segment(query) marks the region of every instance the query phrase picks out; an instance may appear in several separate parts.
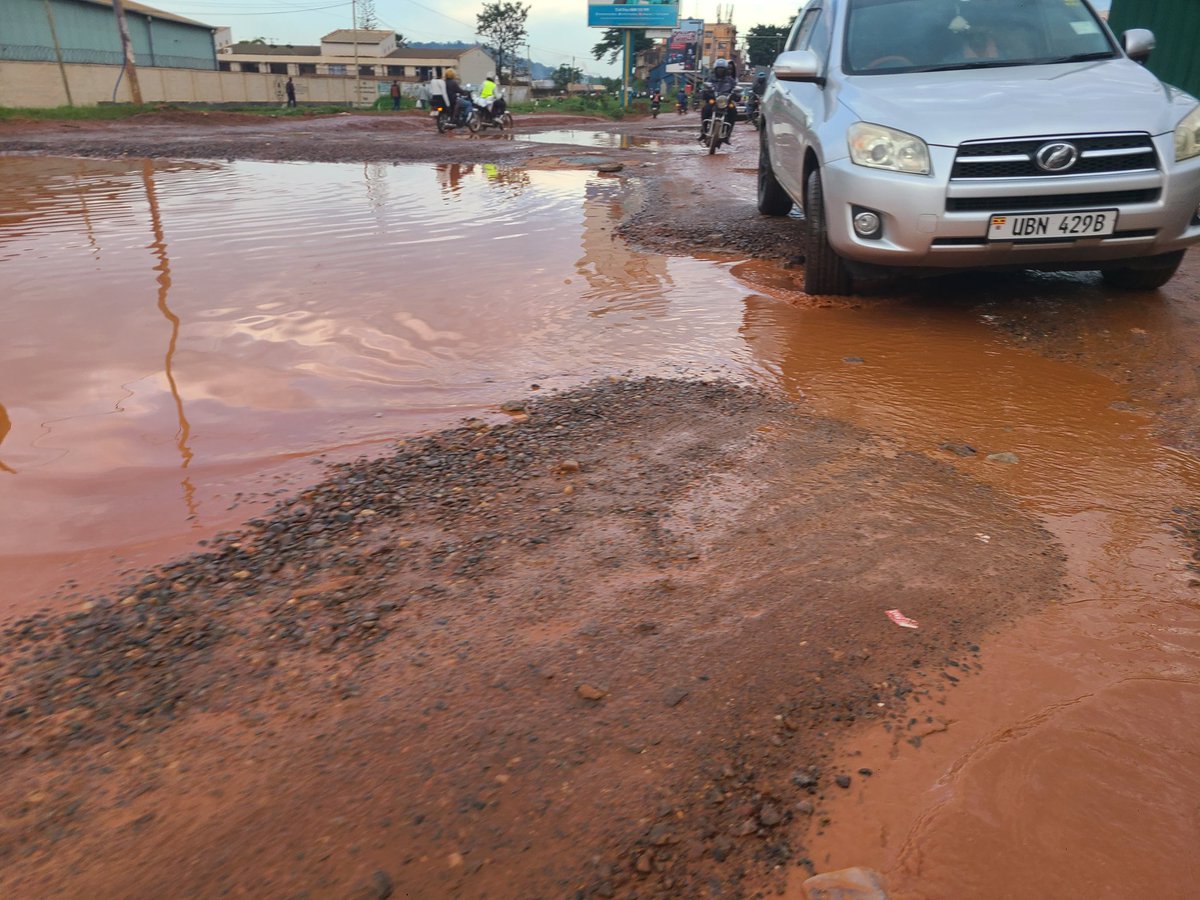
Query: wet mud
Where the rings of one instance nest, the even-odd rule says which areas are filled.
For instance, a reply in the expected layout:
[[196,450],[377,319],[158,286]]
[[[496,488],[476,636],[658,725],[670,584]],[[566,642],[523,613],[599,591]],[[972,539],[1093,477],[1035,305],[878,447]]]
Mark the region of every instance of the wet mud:
[[[25,174],[8,190],[0,262],[11,283],[54,314],[49,327],[11,305],[0,312],[21,351],[0,358],[0,489],[7,490],[0,569],[6,580],[1,751],[19,774],[0,797],[1,892],[202,893],[459,896],[800,896],[809,873],[865,864],[883,872],[892,897],[1184,895],[1193,883],[1200,735],[1190,726],[1200,672],[1197,482],[1197,257],[1162,292],[1114,293],[1092,275],[987,275],[877,284],[851,299],[802,294],[801,219],[765,220],[753,213],[756,134],[739,128],[732,152],[702,154],[673,117],[610,125],[546,119],[542,138],[433,136],[422,121],[200,122],[183,115],[127,128],[0,127],[0,151],[204,158],[196,162],[0,160]],[[55,258],[66,286],[108,266],[132,273],[89,311],[42,284],[35,262]],[[495,250],[491,278],[453,280],[459,246]],[[116,318],[112,358],[89,356],[77,327]],[[224,239],[198,197],[206,192],[243,221]],[[226,159],[356,160],[357,170],[230,161]],[[426,267],[384,278],[401,252]],[[286,183],[287,216],[266,200]],[[336,464],[312,487],[314,459]]]
[[[508,882],[524,897],[641,889],[686,895],[716,884],[736,893],[749,873],[804,861],[788,833],[845,773],[824,763],[835,736],[860,721],[884,722],[898,733],[922,733],[948,687],[945,673],[973,671],[982,634],[1007,618],[1052,601],[1062,565],[1052,540],[1034,521],[941,463],[902,452],[753,390],[713,382],[611,380],[522,405],[518,423],[478,423],[406,443],[395,455],[338,466],[328,479],[188,557],[67,612],[21,620],[4,631],[6,789],[5,892],[292,894],[305,889],[342,896],[378,869],[410,896],[489,895]],[[927,625],[898,635],[881,610],[898,603]],[[997,535],[995,547],[976,550],[977,526]]]

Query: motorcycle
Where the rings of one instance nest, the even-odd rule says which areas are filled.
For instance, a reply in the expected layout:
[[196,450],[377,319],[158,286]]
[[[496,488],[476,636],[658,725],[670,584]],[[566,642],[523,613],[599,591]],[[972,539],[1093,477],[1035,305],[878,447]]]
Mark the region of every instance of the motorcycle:
[[651,98],[650,106],[652,118],[657,118],[660,110],[661,103],[661,99],[656,95]]
[[478,113],[469,93],[461,93],[454,109],[447,108],[444,98],[439,96],[434,98],[431,111],[436,118],[436,126],[439,134],[460,127],[466,127],[473,132],[479,130]]
[[683,100],[677,100],[676,105],[677,115],[684,115],[687,110],[687,100],[686,98]]
[[494,95],[491,107],[484,102],[475,101],[472,119],[467,124],[468,128],[472,133],[476,133],[483,129],[494,127],[500,130],[511,129],[514,124],[513,116],[507,110],[504,100],[498,95]]
[[703,121],[700,142],[708,148],[709,155],[715,154],[717,148],[724,143],[728,143],[732,128],[732,123],[729,118],[729,112],[731,108],[731,99],[729,94],[721,94],[714,97],[708,97],[705,102],[711,109],[711,113]]

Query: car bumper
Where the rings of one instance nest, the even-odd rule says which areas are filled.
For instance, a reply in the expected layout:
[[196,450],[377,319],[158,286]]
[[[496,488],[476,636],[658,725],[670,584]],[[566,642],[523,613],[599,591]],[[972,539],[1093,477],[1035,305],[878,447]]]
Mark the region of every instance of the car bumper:
[[[934,175],[916,176],[866,168],[844,159],[827,164],[822,171],[829,239],[836,252],[849,261],[892,268],[927,268],[1030,267],[1085,268],[1181,250],[1200,241],[1200,158],[1169,164],[1165,171],[1103,175],[948,181],[955,153],[954,148],[930,147]],[[1087,210],[1118,209],[1116,232],[1110,236],[1030,241],[990,241],[987,236],[991,216],[998,214]],[[852,228],[853,213],[860,208],[879,213],[884,224],[879,239],[860,238]],[[1171,135],[1156,140],[1160,159],[1174,160]]]

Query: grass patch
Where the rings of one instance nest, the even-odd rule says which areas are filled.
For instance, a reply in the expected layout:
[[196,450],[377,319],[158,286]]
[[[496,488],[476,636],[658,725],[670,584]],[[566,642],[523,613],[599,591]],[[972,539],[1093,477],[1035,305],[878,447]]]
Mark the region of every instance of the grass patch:
[[20,108],[0,107],[0,120],[80,121],[118,120],[138,115],[180,111],[203,112],[229,112],[271,117],[287,117],[334,114],[348,111],[349,107],[342,105],[313,105],[291,108],[273,105],[172,104],[152,103],[139,107],[132,104],[104,104],[96,106],[63,106],[51,108]]
[[108,120],[125,118],[145,111],[147,107],[140,108],[130,104],[107,104],[100,106],[63,106],[51,108],[18,108],[0,107],[0,120],[13,119],[52,120]]
[[511,104],[509,108],[515,113],[539,113],[588,115],[619,120],[628,115],[649,114],[649,101],[644,99],[634,101],[628,110],[624,109],[616,97],[603,96],[591,97],[546,98],[524,103]]

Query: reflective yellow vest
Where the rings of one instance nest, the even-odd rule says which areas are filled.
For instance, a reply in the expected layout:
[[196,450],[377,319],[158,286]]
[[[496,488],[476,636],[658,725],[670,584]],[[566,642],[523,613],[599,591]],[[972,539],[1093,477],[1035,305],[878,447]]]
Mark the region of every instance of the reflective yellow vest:
[[490,80],[485,80],[481,90],[481,99],[489,99],[494,95],[495,89],[495,83]]

